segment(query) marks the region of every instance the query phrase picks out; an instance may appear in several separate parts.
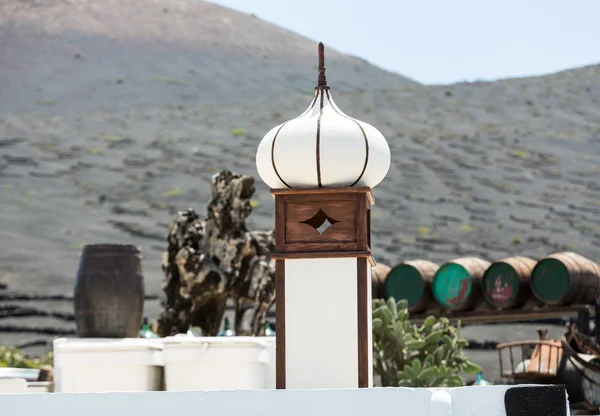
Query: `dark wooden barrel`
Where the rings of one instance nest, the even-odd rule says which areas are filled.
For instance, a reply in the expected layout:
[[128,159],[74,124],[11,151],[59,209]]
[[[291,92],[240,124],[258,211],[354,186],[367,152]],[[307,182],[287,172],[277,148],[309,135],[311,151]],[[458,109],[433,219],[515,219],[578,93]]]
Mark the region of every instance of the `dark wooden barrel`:
[[561,252],[550,255],[539,261],[533,270],[531,276],[531,288],[535,297],[547,304],[552,305],[587,304],[594,303],[600,296],[600,267],[593,261],[573,252]]
[[524,305],[531,297],[530,276],[537,262],[531,258],[516,256],[502,259],[492,263],[487,269],[484,274],[482,283],[483,295],[486,301],[491,305],[499,309],[505,309],[516,308]]
[[386,265],[381,263],[377,263],[376,266],[371,269],[372,295],[372,299],[381,299],[385,297],[384,284],[386,277],[391,269],[390,267]]
[[564,384],[567,392],[570,402],[575,403],[581,402],[585,400],[585,394],[583,388],[583,367],[578,363],[570,360],[566,354],[563,354],[560,363],[556,380],[554,384]]
[[424,310],[433,303],[433,299],[431,291],[431,283],[435,274],[439,268],[439,265],[426,260],[417,259],[400,263],[388,272],[384,285],[385,297],[393,297],[397,300],[406,299],[408,303],[408,312],[420,312]]
[[481,288],[483,275],[491,263],[485,260],[474,257],[466,257],[453,260],[440,266],[433,279],[432,286],[432,291],[434,298],[438,304],[447,309],[455,311],[466,311],[471,309],[477,305],[482,299]]
[[74,289],[74,303],[77,332],[80,337],[125,338],[137,337],[141,326],[144,303],[145,293],[140,250],[134,246],[128,245],[99,244],[85,246],[81,256]]

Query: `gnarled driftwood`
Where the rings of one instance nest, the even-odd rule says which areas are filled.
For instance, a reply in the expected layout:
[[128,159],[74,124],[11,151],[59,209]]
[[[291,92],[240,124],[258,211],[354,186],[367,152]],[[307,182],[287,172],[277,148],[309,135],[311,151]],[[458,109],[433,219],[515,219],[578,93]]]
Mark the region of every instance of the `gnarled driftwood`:
[[246,228],[245,221],[252,211],[250,199],[255,190],[253,178],[225,170],[214,175],[211,182],[212,196],[203,219],[192,209],[180,211],[170,226],[168,237],[168,249],[163,258],[163,270],[165,274],[163,289],[166,294],[165,309],[158,321],[157,331],[162,336],[185,332],[190,325],[201,327],[203,335],[216,336],[225,311],[227,298],[232,297],[235,309],[235,329],[238,335],[258,335],[262,333],[267,312],[275,300],[275,266],[269,255],[274,248],[273,231],[259,231],[249,232]]

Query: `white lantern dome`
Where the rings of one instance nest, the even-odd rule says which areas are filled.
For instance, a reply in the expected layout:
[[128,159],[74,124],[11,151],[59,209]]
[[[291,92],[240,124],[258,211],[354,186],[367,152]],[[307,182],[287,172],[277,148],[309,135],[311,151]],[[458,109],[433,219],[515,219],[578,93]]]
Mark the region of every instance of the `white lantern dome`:
[[324,46],[319,43],[319,72],[318,83],[311,103],[307,110],[298,117],[276,126],[266,134],[259,145],[256,156],[257,170],[262,180],[272,189],[281,188],[354,187],[374,187],[382,181],[388,172],[391,161],[390,149],[385,138],[375,127],[346,115],[336,106],[326,82],[324,62]]

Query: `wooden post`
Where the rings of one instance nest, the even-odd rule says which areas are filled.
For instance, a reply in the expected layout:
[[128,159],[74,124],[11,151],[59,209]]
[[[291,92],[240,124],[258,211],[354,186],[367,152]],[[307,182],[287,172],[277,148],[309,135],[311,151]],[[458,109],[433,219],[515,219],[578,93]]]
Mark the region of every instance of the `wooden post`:
[[577,325],[579,332],[585,335],[589,335],[590,329],[590,312],[587,306],[583,306],[578,310],[577,319]]
[[595,333],[596,343],[600,345],[600,304],[597,300],[594,308],[595,316]]
[[277,337],[277,389],[336,388],[372,387],[371,284],[371,267],[374,263],[371,254],[369,232],[370,208],[374,201],[369,187],[357,188],[277,189],[271,191],[276,200],[275,252],[271,256],[276,259],[277,311],[276,317]]

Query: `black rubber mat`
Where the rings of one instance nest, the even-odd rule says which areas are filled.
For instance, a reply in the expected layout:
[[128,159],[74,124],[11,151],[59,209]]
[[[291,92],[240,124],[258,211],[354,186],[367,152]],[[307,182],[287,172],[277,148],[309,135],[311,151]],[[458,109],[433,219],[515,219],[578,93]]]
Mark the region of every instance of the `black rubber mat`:
[[507,416],[566,416],[568,412],[565,387],[562,385],[551,385],[547,386],[514,387],[507,390],[505,394],[505,408]]

